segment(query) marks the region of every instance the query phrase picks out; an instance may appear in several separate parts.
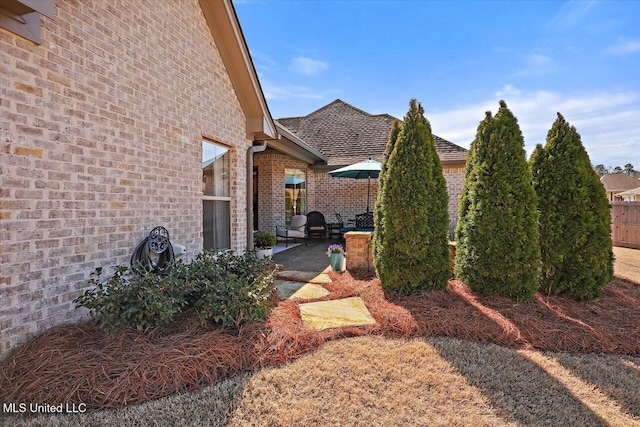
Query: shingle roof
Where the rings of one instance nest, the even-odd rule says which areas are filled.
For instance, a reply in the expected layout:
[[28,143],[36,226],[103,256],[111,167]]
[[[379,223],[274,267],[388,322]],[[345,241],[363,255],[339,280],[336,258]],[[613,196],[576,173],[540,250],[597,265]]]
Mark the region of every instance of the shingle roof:
[[601,181],[603,184],[607,192],[619,192],[633,189],[639,186],[640,180],[634,178],[626,174],[622,173],[613,173],[611,174],[606,174],[601,177]]
[[[388,114],[372,115],[341,100],[337,99],[329,104],[303,117],[280,118],[276,121],[285,126],[310,145],[329,158],[328,165],[346,165],[368,158],[381,161],[383,154],[393,123],[400,120]],[[436,149],[442,162],[465,162],[468,150],[435,135]]]

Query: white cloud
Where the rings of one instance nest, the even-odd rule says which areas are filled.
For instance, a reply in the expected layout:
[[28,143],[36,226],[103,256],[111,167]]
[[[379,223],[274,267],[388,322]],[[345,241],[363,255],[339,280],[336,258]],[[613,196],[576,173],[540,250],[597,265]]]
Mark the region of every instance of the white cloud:
[[523,55],[522,59],[523,59],[521,68],[516,71],[512,74],[512,77],[534,77],[552,74],[556,72],[558,68],[551,57],[538,53],[532,53]]
[[503,89],[495,93],[495,98],[471,105],[462,106],[452,110],[428,114],[434,133],[457,144],[468,148],[475,135],[479,123],[484,117],[485,111],[497,112],[499,98],[505,99],[509,108],[517,118],[525,139],[525,147],[530,155],[537,143],[545,144],[547,132],[556,118],[556,112],[560,112],[581,133],[582,141],[593,162],[608,165],[622,165],[629,162],[640,167],[640,120],[640,98],[639,94],[626,92],[610,93],[597,92],[572,95],[558,92],[542,91],[529,92],[521,91],[510,85],[505,85]]
[[547,56],[540,54],[531,54],[528,59],[532,64],[537,65],[547,65],[552,63],[553,62],[551,58]]
[[629,41],[622,41],[617,44],[610,47],[607,51],[609,54],[616,55],[622,55],[636,52],[640,52],[640,40],[631,40]]
[[261,83],[264,95],[267,100],[298,99],[324,99],[338,92],[334,90],[317,90],[301,85],[279,85],[267,79],[261,78]]
[[269,55],[259,51],[251,51],[251,56],[254,64],[257,70],[261,72],[268,72],[273,70],[277,68],[277,64],[275,60],[272,59]]
[[566,31],[570,30],[580,23],[580,22],[589,10],[596,2],[596,0],[585,1],[583,0],[570,0],[563,4],[563,5],[558,12],[550,22],[551,27],[562,31]]
[[502,90],[495,92],[495,96],[500,97],[517,96],[519,95],[523,92],[511,84],[506,84],[503,88]]
[[329,64],[325,61],[312,59],[307,57],[296,57],[291,60],[290,66],[290,70],[295,73],[304,75],[309,76],[313,76],[321,73],[325,71],[329,68]]

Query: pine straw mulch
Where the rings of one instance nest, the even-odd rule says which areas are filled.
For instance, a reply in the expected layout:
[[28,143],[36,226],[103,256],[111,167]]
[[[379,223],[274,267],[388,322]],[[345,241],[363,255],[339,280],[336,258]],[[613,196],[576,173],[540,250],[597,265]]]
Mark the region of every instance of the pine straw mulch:
[[330,273],[333,283],[321,284],[330,291],[329,295],[316,301],[361,296],[378,324],[359,327],[348,327],[315,331],[303,327],[297,302],[288,300],[279,303],[265,323],[248,325],[238,332],[201,324],[193,313],[185,313],[171,324],[143,335],[133,328],[122,327],[106,335],[94,321],[53,328],[26,344],[0,365],[0,400],[7,402],[68,403],[85,403],[88,408],[116,408],[202,387],[239,372],[288,362],[316,349],[324,342],[352,336],[379,335],[396,338],[435,335],[444,335],[479,342],[491,342],[513,348],[524,348],[577,353],[596,352],[640,355],[640,285],[618,279],[609,284],[602,299],[592,304],[579,303],[560,297],[537,296],[533,301],[522,302],[474,293],[460,281],[450,280],[446,291],[434,291],[411,297],[385,294],[377,279],[358,280],[348,273]]

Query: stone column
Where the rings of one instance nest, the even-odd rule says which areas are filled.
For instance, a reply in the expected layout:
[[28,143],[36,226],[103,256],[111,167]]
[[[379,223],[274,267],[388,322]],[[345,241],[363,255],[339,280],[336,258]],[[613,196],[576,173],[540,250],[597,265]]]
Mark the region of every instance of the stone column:
[[373,232],[350,231],[344,235],[346,243],[346,268],[348,271],[355,270],[370,272],[375,269],[373,261]]

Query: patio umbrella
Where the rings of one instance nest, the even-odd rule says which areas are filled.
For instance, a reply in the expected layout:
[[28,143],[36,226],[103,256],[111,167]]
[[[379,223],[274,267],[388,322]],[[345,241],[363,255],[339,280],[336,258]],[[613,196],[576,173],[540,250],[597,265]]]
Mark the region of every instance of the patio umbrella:
[[368,179],[367,198],[367,213],[369,212],[370,202],[370,182],[371,178],[378,178],[381,168],[381,163],[370,158],[367,160],[360,162],[329,172],[329,175],[333,177],[344,178],[364,179]]

